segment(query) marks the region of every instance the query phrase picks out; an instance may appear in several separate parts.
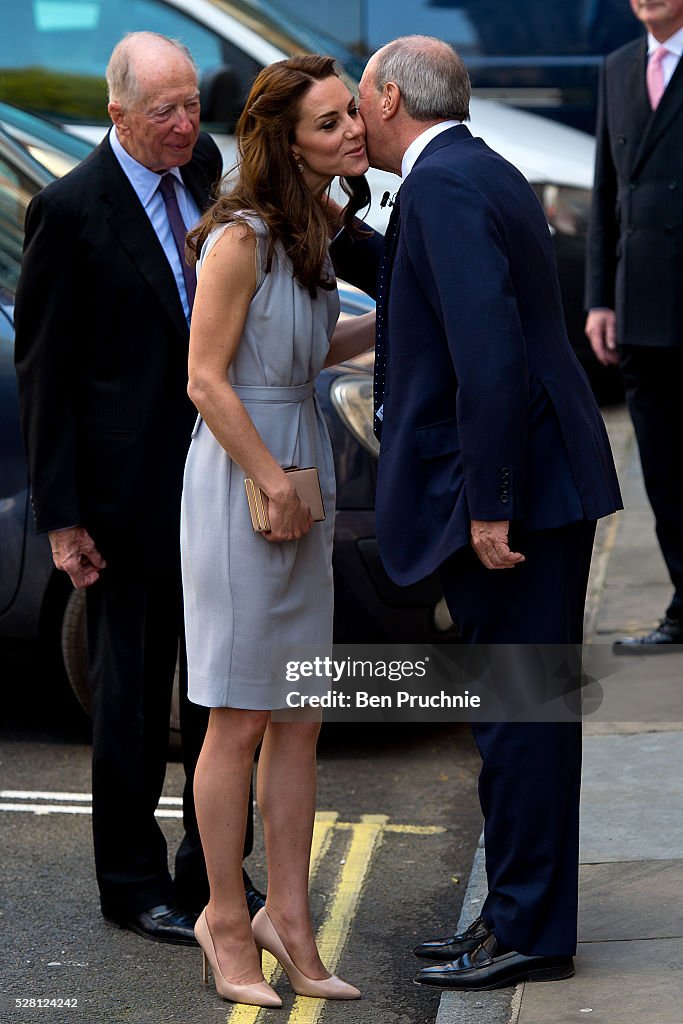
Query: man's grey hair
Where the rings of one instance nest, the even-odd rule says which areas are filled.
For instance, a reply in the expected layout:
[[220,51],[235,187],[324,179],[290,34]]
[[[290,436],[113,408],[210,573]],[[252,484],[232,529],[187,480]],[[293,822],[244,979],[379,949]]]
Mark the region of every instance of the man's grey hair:
[[468,72],[462,60],[453,48],[442,40],[427,36],[413,35],[398,38],[380,49],[374,59],[373,67],[376,88],[380,93],[388,82],[394,82],[399,88],[406,112],[415,121],[431,121],[447,119],[462,121],[469,119],[469,105],[471,90]]
[[136,72],[136,58],[139,54],[142,46],[158,47],[166,45],[170,45],[185,57],[198,77],[198,70],[190,51],[181,41],[154,32],[143,31],[129,33],[121,39],[112,52],[106,70],[106,77],[109,101],[119,103],[124,107],[130,107],[141,99],[141,91]]

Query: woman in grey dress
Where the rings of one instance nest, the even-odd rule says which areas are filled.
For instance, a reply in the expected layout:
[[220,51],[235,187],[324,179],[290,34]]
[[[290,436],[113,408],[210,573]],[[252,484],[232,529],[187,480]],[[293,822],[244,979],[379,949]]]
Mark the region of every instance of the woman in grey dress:
[[[259,955],[264,947],[279,959],[297,993],[327,998],[359,998],[359,990],[327,972],[317,952],[308,903],[308,870],[315,806],[315,752],[319,722],[273,719],[271,711],[285,706],[281,650],[298,642],[313,649],[332,640],[332,550],[335,475],[328,433],[314,395],[314,379],[322,367],[370,347],[375,327],[367,316],[336,325],[340,306],[328,253],[329,229],[325,195],[334,175],[346,178],[350,200],[343,219],[353,232],[353,213],[367,203],[365,131],[353,97],[337,75],[331,58],[301,57],[271,65],[258,75],[237,128],[240,157],[238,184],[216,202],[189,239],[200,265],[190,340],[189,392],[200,413],[187,460],[181,528],[190,699],[211,709],[208,730],[195,775],[195,801],[211,889],[210,899],[194,930],[212,970],[219,995],[240,1002],[277,1007],[282,1002],[262,977]],[[263,817],[268,869],[267,903],[250,925],[244,894],[241,867],[252,764],[260,741],[256,799]],[[316,523],[282,467],[318,467],[328,519]],[[270,532],[253,532],[243,483],[250,476],[268,497]]]

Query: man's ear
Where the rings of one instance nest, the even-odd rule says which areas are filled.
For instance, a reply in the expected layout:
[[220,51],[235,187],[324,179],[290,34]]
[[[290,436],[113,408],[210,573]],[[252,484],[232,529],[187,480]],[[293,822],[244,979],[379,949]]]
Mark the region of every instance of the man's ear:
[[382,94],[381,109],[383,120],[389,120],[395,116],[399,110],[401,99],[401,95],[400,90],[396,83],[390,81],[385,84]]
[[125,113],[123,108],[119,102],[111,101],[108,105],[108,112],[111,120],[116,127],[119,133],[126,133],[128,130],[125,119]]

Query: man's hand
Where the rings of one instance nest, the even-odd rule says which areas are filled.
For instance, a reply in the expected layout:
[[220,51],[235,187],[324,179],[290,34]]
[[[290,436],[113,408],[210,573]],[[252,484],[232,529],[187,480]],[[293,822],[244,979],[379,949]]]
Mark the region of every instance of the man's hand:
[[77,526],[68,529],[49,531],[48,535],[52,550],[53,561],[57,569],[67,572],[75,588],[80,589],[90,586],[98,580],[101,572],[107,565],[88,533],[83,527]]
[[618,364],[619,358],[617,349],[616,332],[616,314],[614,310],[608,309],[596,309],[589,312],[586,320],[585,331],[595,355],[599,362],[606,366]]
[[488,569],[502,569],[511,568],[525,560],[525,556],[518,552],[511,551],[508,544],[509,521],[483,521],[471,520],[471,542],[473,549],[484,566]]

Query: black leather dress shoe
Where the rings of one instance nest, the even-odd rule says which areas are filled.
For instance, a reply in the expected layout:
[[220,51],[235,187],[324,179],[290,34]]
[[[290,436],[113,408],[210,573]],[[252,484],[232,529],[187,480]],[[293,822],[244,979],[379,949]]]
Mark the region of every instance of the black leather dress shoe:
[[649,633],[638,637],[626,637],[616,640],[613,645],[613,654],[633,654],[672,653],[678,650],[683,650],[679,645],[683,645],[683,621],[666,616],[656,628]]
[[415,977],[415,983],[469,991],[491,990],[514,985],[523,982],[535,982],[561,980],[574,976],[573,958],[569,956],[528,956],[512,951],[502,951],[494,935],[490,933],[486,940],[474,950],[451,962],[422,968]]
[[265,896],[252,885],[245,887],[245,896],[249,915],[252,920],[260,909],[265,906]]
[[107,917],[108,920],[122,928],[128,929],[143,937],[162,942],[180,945],[196,946],[197,942],[194,935],[194,925],[198,917],[194,914],[182,911],[174,907],[163,904],[138,913],[122,917]]
[[418,957],[442,962],[456,959],[473,950],[487,938],[491,931],[490,927],[480,916],[462,933],[439,939],[424,942],[415,947],[414,955]]

